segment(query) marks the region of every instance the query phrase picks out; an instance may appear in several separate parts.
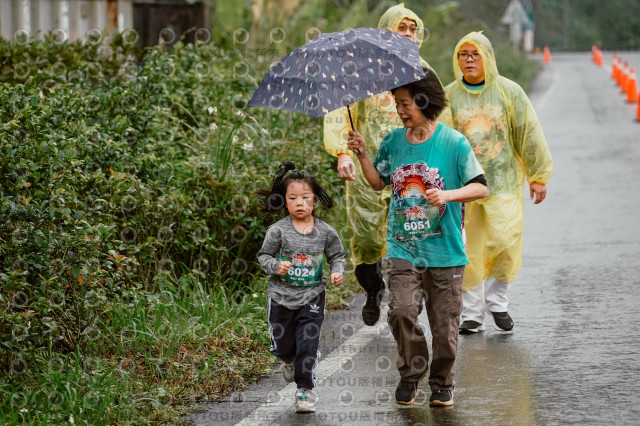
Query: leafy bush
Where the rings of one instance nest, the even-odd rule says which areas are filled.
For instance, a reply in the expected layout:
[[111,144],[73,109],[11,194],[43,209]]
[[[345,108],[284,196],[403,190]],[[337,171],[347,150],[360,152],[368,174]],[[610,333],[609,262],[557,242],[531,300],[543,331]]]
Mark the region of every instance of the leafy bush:
[[[247,97],[255,90],[257,70],[237,73],[237,64],[246,63],[238,52],[221,50],[211,45],[177,45],[170,53],[151,49],[139,63],[125,35],[118,35],[106,49],[103,44],[57,43],[51,36],[41,42],[17,44],[0,41],[0,154],[0,305],[0,409],[7,422],[50,419],[119,421],[141,415],[162,417],[165,402],[179,403],[170,390],[180,389],[180,377],[191,377],[189,390],[182,397],[193,397],[199,385],[209,395],[231,390],[265,369],[270,359],[266,355],[265,286],[254,258],[268,225],[277,218],[265,217],[252,191],[268,187],[278,162],[289,159],[319,175],[321,182],[339,194],[341,184],[333,174],[323,176],[333,160],[320,147],[320,121],[299,114],[246,109]],[[133,411],[119,412],[118,399],[139,395],[139,385],[150,395],[137,399]],[[81,389],[101,389],[89,410],[81,395]],[[245,364],[233,354],[244,347],[251,362]],[[189,352],[191,369],[176,367]],[[56,389],[63,395],[52,403],[48,389]],[[338,209],[326,218],[334,222],[341,213]],[[72,393],[62,383],[66,381],[77,386]]]

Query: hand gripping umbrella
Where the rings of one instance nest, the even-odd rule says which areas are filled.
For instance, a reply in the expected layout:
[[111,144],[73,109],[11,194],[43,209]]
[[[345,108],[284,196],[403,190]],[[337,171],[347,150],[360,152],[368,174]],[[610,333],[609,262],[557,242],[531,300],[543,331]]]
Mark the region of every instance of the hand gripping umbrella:
[[[248,106],[256,106],[300,112],[317,118],[331,111],[377,94],[421,79],[426,77],[421,67],[418,46],[415,42],[392,31],[368,28],[359,28],[347,31],[321,34],[302,46],[296,49],[275,65],[265,76],[249,102]],[[354,126],[348,109],[352,130]]]

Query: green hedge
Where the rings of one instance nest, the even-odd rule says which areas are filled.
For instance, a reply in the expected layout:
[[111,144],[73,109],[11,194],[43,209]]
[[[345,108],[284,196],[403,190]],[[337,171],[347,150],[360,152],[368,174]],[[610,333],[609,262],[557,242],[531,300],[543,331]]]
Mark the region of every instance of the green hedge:
[[[103,422],[143,417],[161,419],[167,405],[179,403],[175,396],[186,376],[194,378],[189,392],[226,393],[265,369],[267,348],[264,280],[254,259],[268,225],[277,218],[263,216],[253,190],[268,187],[278,162],[289,159],[319,175],[321,182],[340,195],[343,188],[334,173],[323,173],[334,166],[320,145],[320,121],[298,114],[246,108],[247,100],[257,85],[256,77],[263,71],[250,69],[239,52],[218,50],[214,45],[176,45],[170,53],[152,49],[141,58],[123,35],[116,36],[111,43],[57,43],[52,38],[22,44],[0,41],[0,390],[0,422],[82,419]],[[243,346],[229,348],[227,341],[244,342],[250,363],[244,367],[237,353]],[[179,368],[171,367],[185,351],[194,354],[192,363]],[[88,406],[80,390],[90,388],[97,392]],[[139,401],[139,382],[151,395]],[[123,412],[122,400],[138,401]],[[326,217],[333,222],[341,212],[337,210]],[[57,389],[62,397],[52,399],[50,389]]]

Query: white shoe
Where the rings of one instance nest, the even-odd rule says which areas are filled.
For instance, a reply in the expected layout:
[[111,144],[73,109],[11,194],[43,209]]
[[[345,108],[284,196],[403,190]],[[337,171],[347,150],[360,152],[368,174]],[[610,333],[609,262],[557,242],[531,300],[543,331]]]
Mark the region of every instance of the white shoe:
[[288,364],[283,362],[282,365],[282,370],[283,376],[286,382],[292,382],[294,381],[295,369],[293,364]]
[[315,406],[315,399],[313,398],[312,389],[307,389],[301,388],[296,390],[296,401],[295,403],[296,413],[312,413],[316,411]]

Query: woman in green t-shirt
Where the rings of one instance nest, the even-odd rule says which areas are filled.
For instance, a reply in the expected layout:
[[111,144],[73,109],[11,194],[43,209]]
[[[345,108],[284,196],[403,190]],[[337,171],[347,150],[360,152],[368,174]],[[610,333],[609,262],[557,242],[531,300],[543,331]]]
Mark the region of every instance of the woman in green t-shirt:
[[[457,349],[459,320],[462,308],[462,282],[464,267],[469,262],[465,254],[462,203],[482,198],[487,193],[484,173],[467,140],[461,133],[437,121],[438,116],[446,104],[443,87],[433,71],[424,69],[427,78],[393,90],[397,112],[405,127],[389,132],[382,142],[373,163],[368,156],[358,157],[364,176],[374,190],[381,190],[390,184],[392,192],[387,223],[387,256],[389,260],[389,284],[390,296],[388,322],[398,346],[398,368],[401,380],[396,390],[395,399],[399,404],[410,405],[416,400],[419,382],[429,370],[428,349],[424,334],[417,321],[420,300],[424,297],[433,339],[433,358],[430,371],[429,384],[432,391],[430,405],[453,405],[454,365]],[[352,151],[367,152],[364,139],[357,131],[351,131],[348,146]]]

